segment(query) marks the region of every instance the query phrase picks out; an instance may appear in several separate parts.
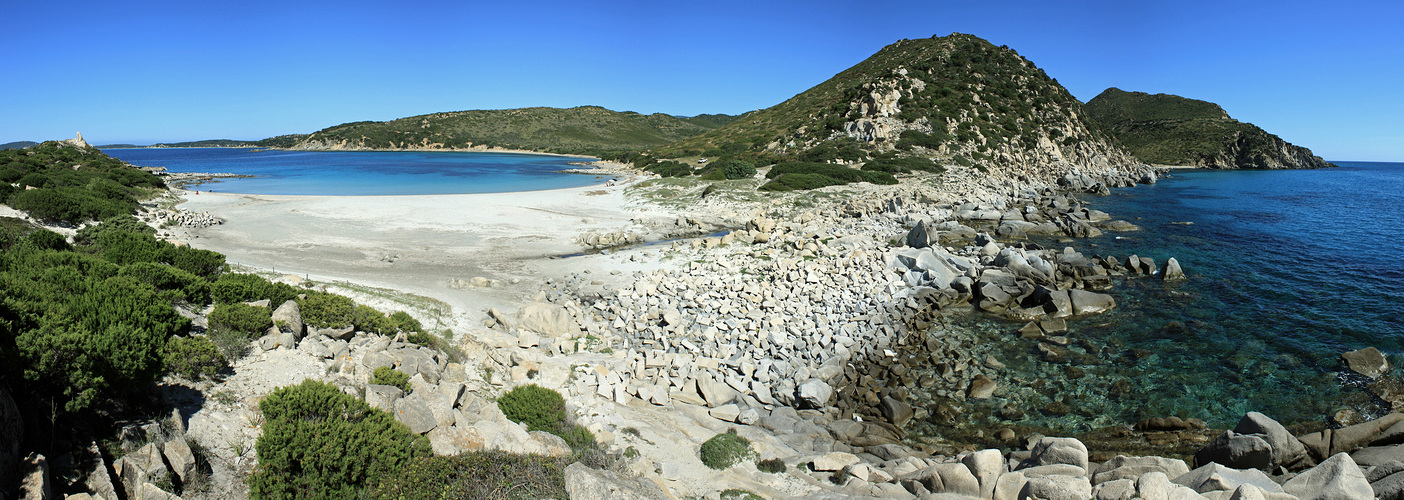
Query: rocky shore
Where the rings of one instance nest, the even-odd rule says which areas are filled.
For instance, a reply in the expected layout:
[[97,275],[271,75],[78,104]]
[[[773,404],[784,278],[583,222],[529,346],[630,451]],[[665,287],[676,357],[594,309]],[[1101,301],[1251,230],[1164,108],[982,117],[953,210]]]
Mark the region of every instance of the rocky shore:
[[[1248,413],[1232,431],[1207,430],[1202,422],[1162,417],[1115,429],[1118,439],[1096,440],[1044,436],[1026,427],[999,425],[962,429],[962,414],[982,411],[1015,421],[1017,393],[1052,389],[1029,386],[978,338],[947,327],[949,315],[975,312],[1023,324],[1009,342],[1031,342],[1048,361],[1105,354],[1068,330],[1067,321],[1115,310],[1114,279],[1183,279],[1178,261],[1086,254],[1075,248],[1081,239],[1138,228],[1081,204],[1078,195],[1156,181],[1153,170],[1139,166],[1033,182],[963,171],[911,179],[898,186],[858,186],[804,208],[783,204],[717,207],[607,231],[581,230],[575,240],[600,252],[592,262],[654,263],[632,272],[584,268],[546,280],[520,307],[487,307],[482,326],[461,336],[454,351],[439,350],[362,332],[303,329],[293,302],[279,307],[286,328],[258,340],[232,376],[216,384],[167,383],[208,395],[183,407],[179,428],[209,456],[214,486],[193,497],[238,497],[255,458],[249,448],[261,429],[256,402],[274,388],[310,378],[336,383],[428,437],[437,454],[487,450],[560,455],[570,451],[558,437],[528,430],[502,416],[491,400],[511,387],[531,383],[561,391],[578,422],[627,459],[624,472],[572,467],[566,477],[573,498],[720,498],[722,490],[741,489],[768,498],[927,498],[943,494],[986,499],[1395,498],[1404,490],[1395,427],[1404,413],[1297,437],[1262,414]],[[702,442],[727,431],[749,440],[753,458],[719,471],[703,465],[698,450]],[[130,497],[153,483],[138,454],[112,469]],[[387,365],[409,375],[413,392],[369,384],[371,371]],[[945,422],[953,432],[940,436],[910,434],[911,422]],[[784,473],[763,473],[754,465],[761,459],[783,461]],[[1365,359],[1356,363],[1379,378],[1389,368]],[[504,286],[501,280],[474,277],[486,290]],[[178,474],[182,458],[166,458],[165,471]],[[682,239],[643,247],[663,236]]]

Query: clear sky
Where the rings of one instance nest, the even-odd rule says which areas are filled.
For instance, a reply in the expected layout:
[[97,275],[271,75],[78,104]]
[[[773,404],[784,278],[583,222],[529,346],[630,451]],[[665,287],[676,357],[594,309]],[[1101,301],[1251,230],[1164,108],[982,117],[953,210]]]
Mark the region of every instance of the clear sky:
[[1240,121],[1248,121],[1331,160],[1404,160],[1404,2],[1396,1],[959,1],[648,1],[343,2],[47,2],[0,0],[0,142],[69,138],[78,130],[93,144],[169,142],[215,138],[256,139],[288,133],[306,133],[348,121],[383,120],[441,111],[547,106],[599,105],[612,109],[675,114],[738,113],[774,105],[832,76],[896,40],[964,32],[1016,49],[1085,101],[1110,87],[1215,101]]

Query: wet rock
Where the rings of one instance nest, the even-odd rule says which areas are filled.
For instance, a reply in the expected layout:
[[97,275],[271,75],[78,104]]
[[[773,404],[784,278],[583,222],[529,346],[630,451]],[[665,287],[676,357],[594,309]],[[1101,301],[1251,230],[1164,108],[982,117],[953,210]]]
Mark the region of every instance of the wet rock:
[[1172,257],[1167,260],[1165,269],[1161,276],[1164,281],[1173,281],[1186,279],[1177,259]]
[[1111,310],[1117,305],[1114,299],[1110,295],[1074,289],[1068,291],[1069,296],[1072,304],[1072,310],[1074,315],[1084,315],[1097,314]]
[[1340,356],[1349,370],[1375,380],[1389,371],[1389,364],[1384,355],[1374,346],[1344,353]]

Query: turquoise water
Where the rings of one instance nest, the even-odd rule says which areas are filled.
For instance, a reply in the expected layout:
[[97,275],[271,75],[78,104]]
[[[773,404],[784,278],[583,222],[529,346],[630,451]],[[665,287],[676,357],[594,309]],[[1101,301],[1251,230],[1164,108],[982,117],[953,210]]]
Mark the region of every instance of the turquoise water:
[[290,195],[399,195],[493,193],[569,188],[603,183],[608,177],[592,175],[560,173],[564,169],[580,168],[567,164],[580,158],[525,154],[449,152],[328,152],[261,150],[242,148],[208,148],[154,149],[106,149],[105,153],[135,165],[165,167],[171,172],[235,173],[256,176],[252,178],[224,179],[203,184],[198,188],[232,193]]
[[[1379,347],[1399,366],[1404,343],[1404,164],[1339,162],[1336,169],[1280,171],[1179,171],[1153,185],[1117,190],[1110,196],[1085,199],[1092,206],[1143,227],[1143,232],[1117,233],[1069,244],[1089,255],[1152,256],[1162,268],[1167,257],[1176,257],[1189,277],[1188,281],[1166,284],[1155,278],[1119,278],[1112,292],[1119,305],[1112,313],[1070,322],[1071,351],[1082,356],[1069,363],[1048,362],[1039,355],[1036,342],[1011,333],[1020,326],[974,313],[953,318],[953,329],[973,338],[975,346],[1009,366],[1001,374],[1006,396],[987,402],[973,402],[965,423],[998,425],[1021,424],[1071,431],[1128,423],[1155,416],[1197,417],[1219,426],[1231,425],[1247,411],[1261,411],[1283,422],[1321,421],[1334,410],[1349,407],[1368,412],[1380,411],[1377,403],[1363,396],[1358,379],[1342,374],[1339,353],[1369,346]],[[1002,418],[998,412],[1007,405],[1020,410],[1021,418]]]

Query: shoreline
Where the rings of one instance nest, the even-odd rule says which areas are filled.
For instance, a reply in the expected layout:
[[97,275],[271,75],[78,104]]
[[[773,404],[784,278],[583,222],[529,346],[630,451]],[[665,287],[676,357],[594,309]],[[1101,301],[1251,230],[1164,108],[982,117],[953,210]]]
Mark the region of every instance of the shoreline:
[[593,159],[603,161],[597,157],[589,155],[543,152],[528,150],[504,148],[479,147],[461,148],[394,148],[390,149],[378,148],[290,148],[255,146],[193,146],[165,147],[145,146],[105,148],[94,146],[99,149],[120,149],[127,150],[150,149],[251,149],[275,151],[326,152],[412,152],[503,153]]

